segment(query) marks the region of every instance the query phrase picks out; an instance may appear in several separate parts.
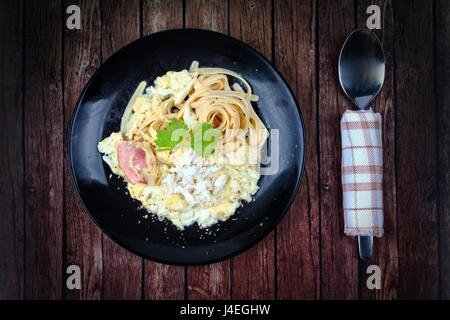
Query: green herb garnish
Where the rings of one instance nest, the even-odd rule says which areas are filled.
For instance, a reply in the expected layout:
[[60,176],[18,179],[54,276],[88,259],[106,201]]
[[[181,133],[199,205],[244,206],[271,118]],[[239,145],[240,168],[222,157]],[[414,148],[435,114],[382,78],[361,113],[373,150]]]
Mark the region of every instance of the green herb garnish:
[[191,139],[191,146],[194,150],[199,156],[206,157],[214,153],[215,149],[214,148],[215,143],[218,139],[221,133],[220,130],[214,129],[213,128],[212,124],[206,123],[200,123],[195,125]]
[[214,146],[219,137],[220,137],[221,131],[213,128],[212,124],[206,123],[197,123],[190,134],[188,127],[182,122],[176,119],[172,119],[168,126],[165,129],[157,130],[157,139],[155,142],[158,147],[157,151],[165,151],[172,150],[187,137],[190,135],[190,146],[199,156],[206,157],[214,153]]
[[182,122],[174,118],[165,129],[161,130],[157,130],[157,139],[155,142],[159,149],[156,151],[163,151],[172,150],[182,141],[189,135],[189,131],[187,126]]

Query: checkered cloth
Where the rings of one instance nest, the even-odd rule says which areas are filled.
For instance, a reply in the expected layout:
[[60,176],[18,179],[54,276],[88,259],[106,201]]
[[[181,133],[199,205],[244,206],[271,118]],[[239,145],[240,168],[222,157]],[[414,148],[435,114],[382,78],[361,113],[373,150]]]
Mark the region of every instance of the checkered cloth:
[[371,236],[382,237],[384,232],[383,225],[382,158],[382,133],[381,135],[382,124],[381,115],[372,111],[353,111],[347,110],[343,115],[341,120],[342,152],[342,175],[343,201],[345,228],[345,234],[352,236]]

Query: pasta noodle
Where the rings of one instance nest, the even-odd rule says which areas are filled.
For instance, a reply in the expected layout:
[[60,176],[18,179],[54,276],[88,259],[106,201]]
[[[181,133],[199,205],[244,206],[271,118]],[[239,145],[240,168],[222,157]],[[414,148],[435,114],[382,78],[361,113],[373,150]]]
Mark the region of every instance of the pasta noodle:
[[[188,124],[199,122],[210,123],[214,128],[220,129],[223,133],[221,140],[222,145],[232,142],[244,143],[261,148],[268,136],[268,131],[252,107],[251,103],[258,100],[258,97],[252,94],[252,90],[248,82],[240,75],[232,71],[221,68],[198,68],[198,62],[194,61],[189,69],[194,78],[177,100],[173,97],[162,102],[158,108],[152,112],[147,113],[145,118],[139,119],[130,119],[134,116],[129,111],[139,102],[137,98],[141,96],[146,84],[144,81],[140,83],[125,112],[121,127],[126,137],[134,137],[142,135],[139,140],[156,140],[156,131],[163,128],[174,118],[182,120]],[[237,79],[244,85],[245,90],[236,82],[231,87],[227,76]],[[128,126],[130,120],[140,120],[138,127]]]

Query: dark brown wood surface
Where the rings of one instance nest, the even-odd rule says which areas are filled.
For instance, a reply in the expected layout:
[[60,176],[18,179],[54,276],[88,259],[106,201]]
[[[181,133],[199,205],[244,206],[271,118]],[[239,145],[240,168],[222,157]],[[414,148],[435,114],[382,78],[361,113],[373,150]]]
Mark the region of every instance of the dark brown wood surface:
[[[383,242],[377,242],[377,248],[375,252],[374,261],[365,262],[360,262],[359,286],[362,299],[398,299],[399,274],[398,271],[398,244],[397,239],[398,235],[397,218],[396,165],[386,165],[392,163],[396,163],[395,126],[395,114],[394,61],[393,53],[394,37],[394,24],[393,5],[391,0],[366,0],[358,2],[357,10],[357,23],[362,26],[367,18],[366,9],[369,5],[376,4],[381,8],[383,16],[382,24],[384,28],[375,31],[382,42],[386,55],[386,74],[383,89],[373,105],[374,110],[382,114],[383,128],[383,161],[385,165],[383,169],[384,184],[383,188],[390,191],[384,193],[384,212],[386,233]],[[382,286],[381,290],[368,290],[365,284],[365,280],[367,276],[364,271],[374,262],[383,270]]]
[[440,293],[442,298],[450,299],[450,192],[450,80],[450,61],[447,56],[450,51],[450,10],[449,1],[440,0],[436,2],[435,13],[435,31],[440,30],[436,33],[435,42],[435,78],[436,84],[435,88],[437,109],[438,129],[437,136],[438,167],[437,171],[438,179],[439,215],[440,237],[439,241],[440,249]]
[[[435,85],[433,75],[433,36],[433,7],[432,2],[410,1],[408,6],[401,6],[396,1],[394,7],[396,15],[395,71],[396,123],[397,161],[397,219],[400,237],[398,245],[399,255],[399,298],[415,298],[424,297],[437,298],[439,286],[438,279],[439,272],[437,202],[437,135],[437,114],[435,96]],[[414,22],[409,18],[414,12],[416,16]],[[416,282],[408,280],[414,277],[421,280]],[[407,159],[408,165],[401,163]]]
[[0,69],[3,70],[0,77],[1,81],[0,92],[0,113],[4,122],[0,129],[0,166],[1,170],[0,185],[0,247],[0,253],[4,256],[0,257],[0,300],[12,297],[19,298],[24,298],[24,222],[25,203],[24,184],[24,156],[23,137],[24,125],[23,116],[24,112],[23,77],[23,4],[18,1],[12,3],[0,2],[0,33],[2,37],[0,44]]
[[65,255],[64,266],[77,265],[81,262],[83,266],[82,281],[87,290],[69,290],[64,286],[65,299],[98,299],[102,298],[103,279],[102,274],[103,266],[102,233],[88,216],[83,212],[84,208],[76,195],[71,175],[68,156],[68,139],[71,117],[79,94],[90,77],[100,65],[102,60],[101,45],[100,1],[87,1],[65,1],[64,6],[75,4],[80,6],[82,14],[85,18],[84,23],[86,27],[76,32],[66,29],[64,31],[64,129],[65,147],[64,176],[65,229]]
[[25,1],[24,47],[25,57],[23,98],[24,102],[24,146],[25,168],[25,241],[24,280],[25,298],[52,299],[62,299],[63,269],[63,218],[64,214],[63,189],[64,144],[63,133],[63,107],[62,54],[61,1],[51,1],[47,3],[40,1]]
[[[248,0],[45,0],[15,1],[0,1],[0,112],[3,121],[0,133],[0,299],[407,299],[450,299],[450,62],[450,1],[348,0]],[[130,41],[157,31],[185,27],[215,30],[242,40],[266,56],[284,76],[299,101],[306,128],[307,148],[305,175],[294,203],[278,227],[259,244],[237,257],[212,265],[196,267],[167,266],[142,259],[128,252],[103,235],[87,215],[74,190],[67,154],[67,137],[74,106],[82,89],[90,77],[105,59]],[[363,262],[358,259],[356,239],[343,235],[342,199],[340,183],[340,142],[339,119],[345,109],[353,107],[340,88],[337,78],[337,58],[344,39],[355,25],[365,26],[368,6],[373,4],[381,8],[381,29],[375,31],[383,42],[387,63],[385,85],[372,107],[383,115],[385,237],[375,242],[375,255],[371,261]],[[69,290],[66,286],[66,267],[78,264],[82,270],[81,290]],[[81,30],[66,29],[67,7],[71,4],[80,5],[82,20]],[[375,264],[382,269],[382,285],[380,290],[369,290],[366,285],[368,266]]]
[[[319,160],[320,173],[319,182],[320,193],[321,245],[322,291],[322,297],[326,299],[358,299],[358,254],[355,239],[345,236],[342,231],[343,222],[342,207],[342,198],[340,168],[340,116],[345,110],[353,107],[350,101],[343,95],[337,80],[337,63],[341,45],[355,24],[354,19],[354,2],[350,0],[338,1],[330,0],[326,1],[319,1],[318,6],[318,65],[319,89],[317,87],[319,115],[318,120]],[[345,268],[341,267],[345,264]]]
[[[316,89],[318,80],[317,67],[316,5],[315,1],[291,1],[276,2],[275,13],[275,55],[274,60],[276,66],[290,84],[297,98],[307,108],[302,108],[302,114],[305,122],[307,146],[306,165],[304,177],[300,189],[292,206],[277,228],[277,286],[279,299],[315,299],[320,298],[321,290],[320,241],[319,192],[318,134],[317,129],[318,110]],[[305,17],[300,19],[294,17]]]

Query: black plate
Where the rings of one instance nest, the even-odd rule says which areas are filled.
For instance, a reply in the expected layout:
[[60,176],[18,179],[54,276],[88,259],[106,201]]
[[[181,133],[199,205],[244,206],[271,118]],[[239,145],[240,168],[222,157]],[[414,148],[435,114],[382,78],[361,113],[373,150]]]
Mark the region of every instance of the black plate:
[[[190,29],[180,29],[156,33],[132,42],[117,52],[102,64],[85,87],[76,106],[70,133],[70,156],[72,172],[78,193],[92,219],[110,238],[125,248],[145,258],[164,263],[182,265],[206,264],[225,259],[242,252],[255,244],[273,230],[288,209],[298,189],[304,167],[305,155],[304,127],[295,98],[283,79],[270,63],[257,52],[243,43],[226,35],[209,31]],[[223,67],[237,72],[247,79],[260,99],[254,108],[269,129],[279,129],[280,145],[279,169],[277,174],[262,176],[259,182],[260,188],[252,202],[246,203],[228,220],[203,231],[194,225],[181,232],[168,221],[159,221],[152,216],[147,219],[141,218],[146,214],[145,210],[138,209],[140,203],[125,195],[125,183],[120,179],[110,176],[110,169],[102,160],[101,154],[97,150],[97,143],[114,131],[119,131],[121,117],[129,99],[140,81],[145,80],[150,84],[157,77],[171,70],[178,71],[189,67],[193,60],[199,61],[201,67]]]

